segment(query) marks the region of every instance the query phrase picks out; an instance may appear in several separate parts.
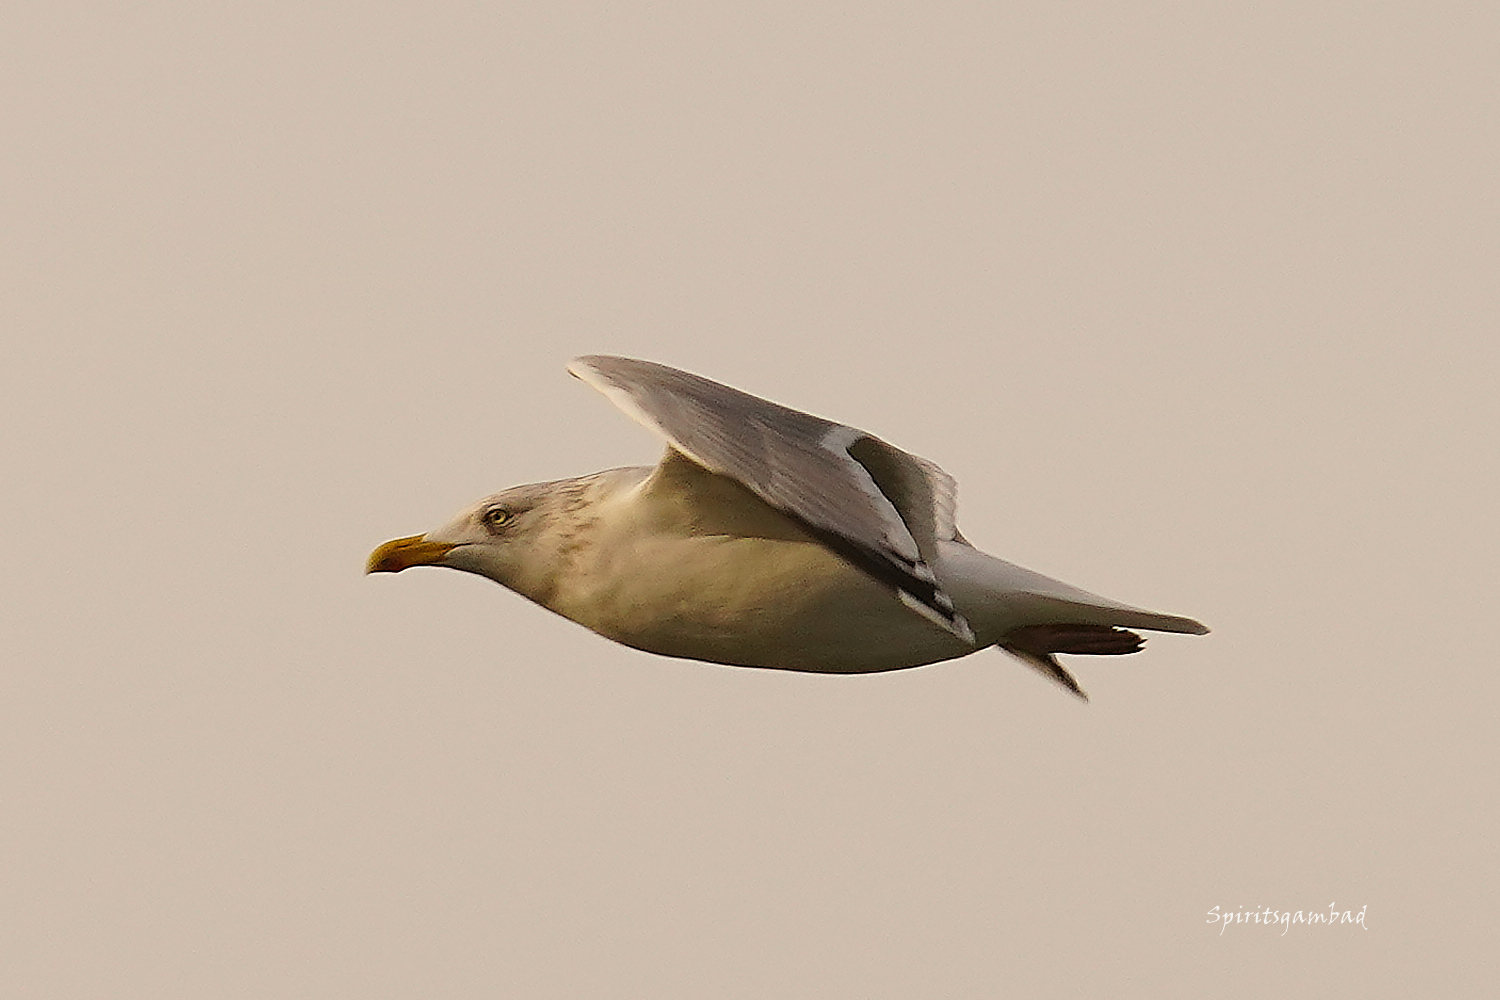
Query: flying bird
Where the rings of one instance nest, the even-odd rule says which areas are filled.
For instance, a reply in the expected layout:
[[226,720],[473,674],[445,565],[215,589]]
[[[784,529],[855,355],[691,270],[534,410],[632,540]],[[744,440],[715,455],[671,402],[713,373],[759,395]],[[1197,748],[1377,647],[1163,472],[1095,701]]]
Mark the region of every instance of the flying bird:
[[1193,619],[1147,611],[1090,593],[978,551],[956,529],[956,481],[936,465],[858,429],[788,408],[686,372],[647,361],[599,355],[576,358],[568,370],[667,442],[657,466],[613,469],[577,478],[519,486],[485,497],[433,532],[389,541],[371,553],[366,572],[397,572],[415,566],[444,566],[484,576],[609,639],[651,653],[723,664],[826,673],[868,673],[917,667],[998,646],[1085,700],[1087,696],[1055,654],[1130,654],[1145,641],[1130,628],[1202,635],[1209,630]]

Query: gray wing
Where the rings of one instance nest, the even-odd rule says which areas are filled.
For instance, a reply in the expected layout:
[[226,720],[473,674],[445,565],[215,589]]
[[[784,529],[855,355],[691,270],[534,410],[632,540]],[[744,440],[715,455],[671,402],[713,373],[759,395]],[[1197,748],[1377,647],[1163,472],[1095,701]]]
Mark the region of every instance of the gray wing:
[[906,605],[964,640],[974,642],[973,633],[931,572],[939,539],[954,539],[955,483],[943,470],[860,430],[803,413],[686,372],[650,362],[612,356],[586,356],[573,360],[568,371],[604,394],[625,413],[663,437],[674,450],[709,471],[735,479],[773,507],[800,520],[826,543],[862,570],[893,587]]

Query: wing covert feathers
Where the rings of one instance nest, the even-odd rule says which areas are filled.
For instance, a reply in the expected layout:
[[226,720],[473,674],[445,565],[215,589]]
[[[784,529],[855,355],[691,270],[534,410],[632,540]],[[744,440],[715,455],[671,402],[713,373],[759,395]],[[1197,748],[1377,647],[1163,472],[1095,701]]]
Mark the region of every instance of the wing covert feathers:
[[606,396],[624,412],[665,439],[673,449],[705,469],[735,479],[773,507],[803,522],[832,548],[861,569],[895,589],[908,607],[968,642],[974,642],[973,632],[931,572],[939,539],[954,538],[954,481],[931,463],[908,454],[860,430],[797,411],[695,375],[655,363],[609,356],[586,356],[574,360],[568,370]]

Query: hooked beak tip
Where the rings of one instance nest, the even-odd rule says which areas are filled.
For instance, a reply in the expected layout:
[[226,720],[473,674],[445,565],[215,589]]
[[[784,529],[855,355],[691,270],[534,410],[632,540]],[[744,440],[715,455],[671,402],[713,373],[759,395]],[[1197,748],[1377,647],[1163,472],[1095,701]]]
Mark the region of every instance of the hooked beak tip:
[[425,534],[392,540],[385,543],[372,552],[367,561],[365,570],[366,574],[385,572],[396,573],[413,566],[439,564],[443,556],[454,547],[454,544],[427,540]]

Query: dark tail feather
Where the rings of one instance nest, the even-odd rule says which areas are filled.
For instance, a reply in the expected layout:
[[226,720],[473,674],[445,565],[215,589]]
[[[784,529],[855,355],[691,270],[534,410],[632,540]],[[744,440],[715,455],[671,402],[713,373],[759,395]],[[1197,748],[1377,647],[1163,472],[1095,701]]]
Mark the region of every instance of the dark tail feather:
[[1101,655],[1123,655],[1140,651],[1145,640],[1135,633],[1115,626],[1047,624],[1021,627],[1006,634],[998,646],[1060,684],[1085,701],[1089,698],[1072,676],[1055,658],[1054,653]]

